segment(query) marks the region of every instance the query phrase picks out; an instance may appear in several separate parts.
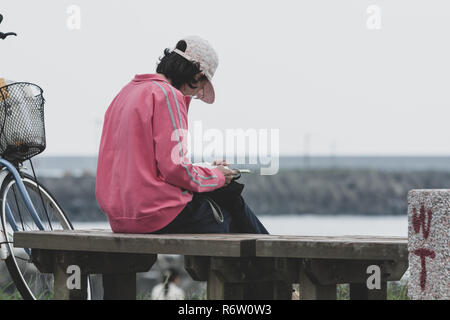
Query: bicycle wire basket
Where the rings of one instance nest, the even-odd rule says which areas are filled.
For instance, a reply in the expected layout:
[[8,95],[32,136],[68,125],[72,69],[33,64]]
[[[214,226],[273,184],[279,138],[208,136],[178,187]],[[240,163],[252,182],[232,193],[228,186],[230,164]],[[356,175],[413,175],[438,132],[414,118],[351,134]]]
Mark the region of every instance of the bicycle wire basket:
[[43,90],[38,86],[34,84],[25,82],[17,82],[0,87],[0,155],[7,160],[13,162],[23,162],[44,151],[46,145],[44,119],[44,105]]

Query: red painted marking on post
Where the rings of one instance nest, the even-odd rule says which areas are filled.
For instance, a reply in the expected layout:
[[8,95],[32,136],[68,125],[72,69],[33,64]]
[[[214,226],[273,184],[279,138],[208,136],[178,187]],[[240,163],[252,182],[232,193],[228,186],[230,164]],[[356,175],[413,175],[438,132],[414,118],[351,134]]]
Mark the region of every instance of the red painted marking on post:
[[[416,208],[413,208],[412,222],[414,231],[415,233],[419,233],[421,228],[423,235],[424,239],[428,239],[429,234],[430,232],[432,213],[431,208],[426,211],[424,205],[422,204],[420,208],[420,214],[417,214],[417,212]],[[425,219],[426,219],[425,213],[427,213],[428,217],[428,219],[427,223],[425,223]]]
[[426,267],[426,257],[431,257],[433,260],[435,257],[435,252],[431,250],[422,248],[413,251],[414,254],[420,257],[421,261],[421,269],[422,267],[420,279],[420,284],[422,291],[425,289],[426,285],[427,274]]
[[[432,212],[431,209],[426,210],[423,203],[420,208],[420,212],[418,215],[416,208],[413,208],[412,223],[414,232],[417,234],[422,230],[422,234],[425,240],[427,240],[429,236],[431,227]],[[433,260],[435,257],[435,252],[431,250],[423,248],[420,248],[413,251],[413,254],[419,256],[421,261],[421,267],[420,284],[422,291],[425,290],[427,277],[426,261],[426,257],[431,257]]]

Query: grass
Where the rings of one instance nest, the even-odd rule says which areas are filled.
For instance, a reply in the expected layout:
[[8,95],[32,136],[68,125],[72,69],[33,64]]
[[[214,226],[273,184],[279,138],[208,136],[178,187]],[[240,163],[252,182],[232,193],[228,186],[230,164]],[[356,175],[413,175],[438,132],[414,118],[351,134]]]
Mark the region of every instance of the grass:
[[11,291],[14,286],[13,282],[11,282],[2,288],[0,288],[0,300],[20,300],[22,299],[20,293],[15,289],[11,294]]
[[[388,282],[387,295],[387,300],[409,300],[407,293],[407,283],[392,282]],[[21,300],[21,296],[17,290],[14,290],[11,294],[11,287],[14,283],[10,283],[0,289],[0,300]],[[337,287],[337,300],[349,300],[349,285],[343,284],[338,284]],[[187,294],[186,300],[206,300],[206,290],[202,295],[194,294]],[[150,300],[150,293],[141,293],[136,296],[137,300]],[[45,299],[52,299],[54,294],[50,293],[43,298]],[[293,287],[298,290],[298,284]]]
[[[397,282],[388,282],[387,291],[387,300],[409,300],[409,298],[407,294],[407,285],[406,283],[402,284]],[[337,300],[349,300],[350,298],[350,294],[349,285],[345,284],[341,284],[337,285]]]
[[395,283],[388,283],[387,294],[387,299],[390,300],[410,300],[407,294],[407,285],[406,283],[402,284],[393,282]]

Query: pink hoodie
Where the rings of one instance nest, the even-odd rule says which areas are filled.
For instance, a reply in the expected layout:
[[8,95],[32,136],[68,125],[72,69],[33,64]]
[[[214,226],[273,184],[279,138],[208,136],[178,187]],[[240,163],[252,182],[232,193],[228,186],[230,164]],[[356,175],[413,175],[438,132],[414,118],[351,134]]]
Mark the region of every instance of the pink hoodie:
[[188,122],[187,116],[190,97],[185,96],[168,82],[163,76],[155,74],[136,75],[130,83],[123,88],[110,105],[105,115],[97,166],[96,195],[100,208],[106,213],[113,232],[128,233],[148,233],[161,229],[172,221],[192,199],[193,192],[205,192],[214,190],[223,186],[226,178],[219,169],[209,169],[193,166],[186,154],[186,142],[184,138],[187,132]]

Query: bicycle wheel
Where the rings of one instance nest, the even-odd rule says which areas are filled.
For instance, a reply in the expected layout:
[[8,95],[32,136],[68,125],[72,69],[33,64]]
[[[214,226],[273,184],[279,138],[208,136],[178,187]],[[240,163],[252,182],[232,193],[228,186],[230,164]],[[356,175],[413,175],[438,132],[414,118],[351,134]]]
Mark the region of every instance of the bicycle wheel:
[[[31,261],[31,253],[29,249],[18,248],[14,248],[13,243],[13,231],[35,231],[39,229],[27,209],[24,201],[13,177],[10,173],[5,179],[0,189],[2,216],[1,216],[4,234],[10,254],[5,261],[8,270],[15,284],[23,299],[29,300],[48,299],[52,298],[53,288],[53,275],[40,273]],[[71,230],[73,227],[63,210],[49,191],[39,183],[39,188],[34,178],[27,174],[21,173],[22,180],[33,204],[41,221],[44,226],[44,230]],[[13,219],[7,217],[7,207],[10,211]],[[90,298],[90,286],[88,282],[88,298]],[[11,220],[15,220],[15,226],[11,225]]]

